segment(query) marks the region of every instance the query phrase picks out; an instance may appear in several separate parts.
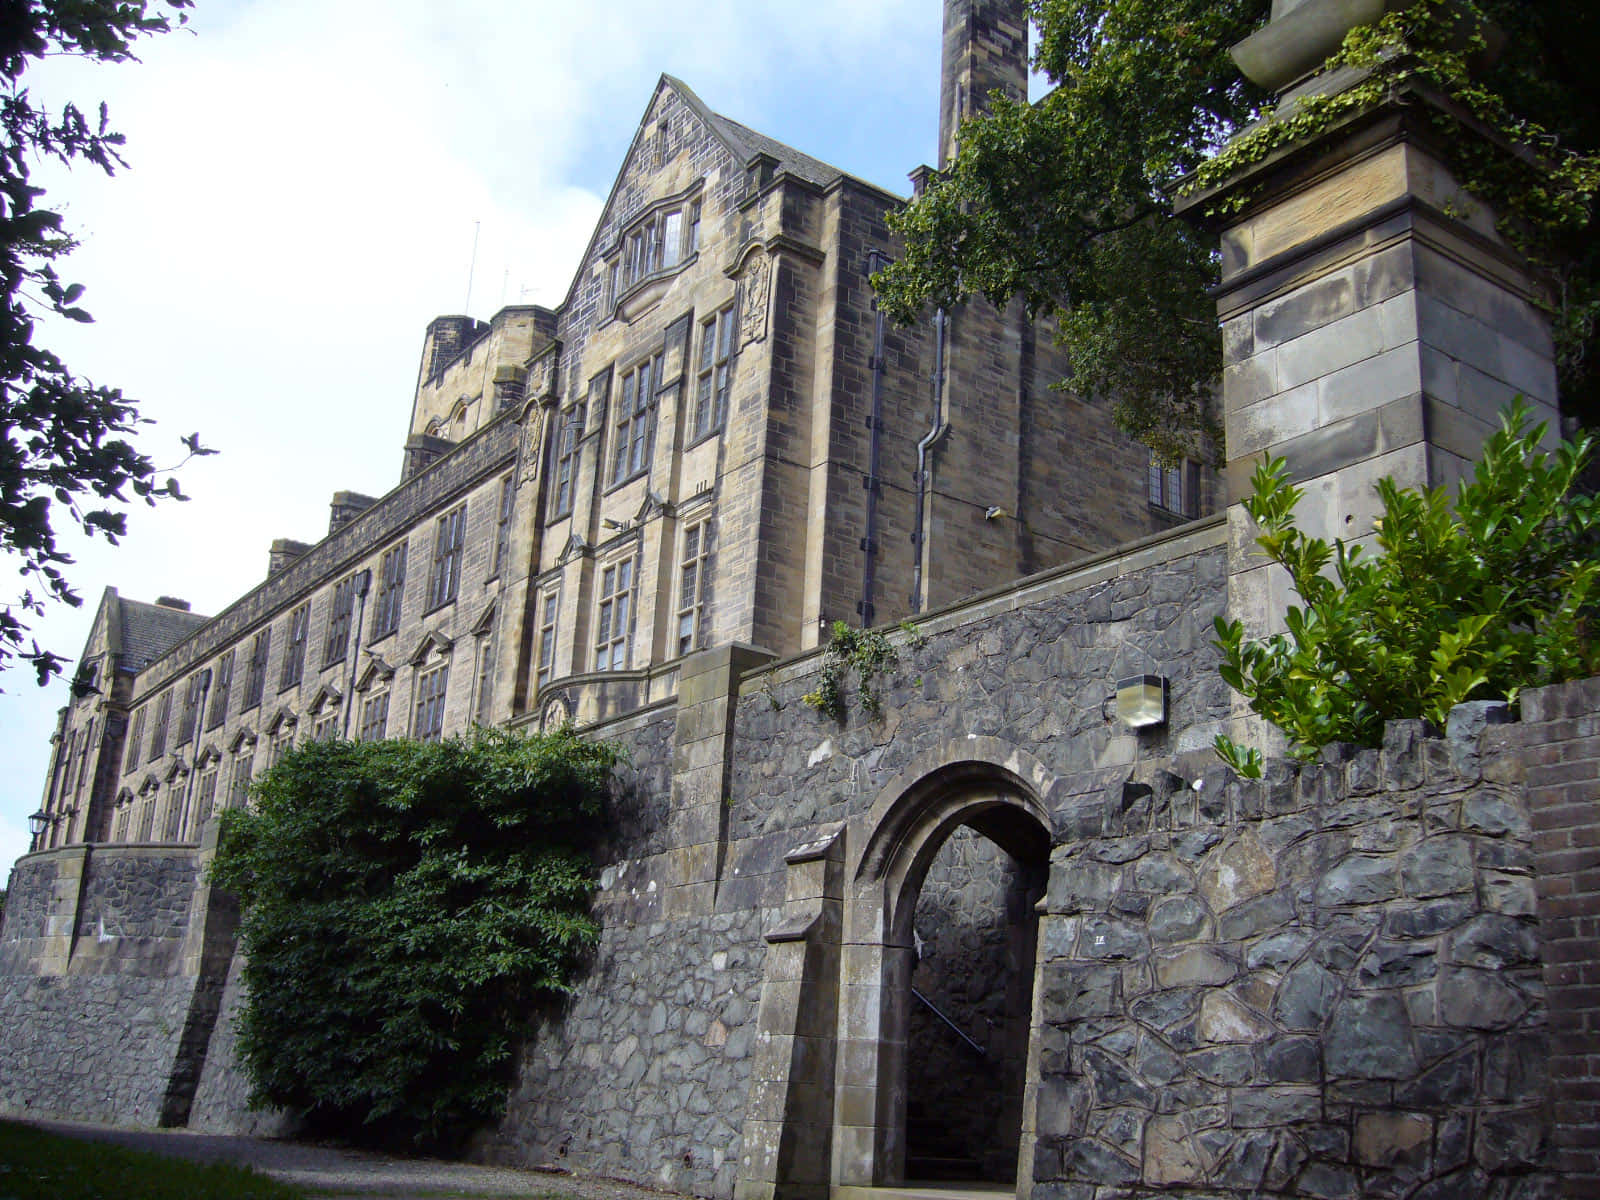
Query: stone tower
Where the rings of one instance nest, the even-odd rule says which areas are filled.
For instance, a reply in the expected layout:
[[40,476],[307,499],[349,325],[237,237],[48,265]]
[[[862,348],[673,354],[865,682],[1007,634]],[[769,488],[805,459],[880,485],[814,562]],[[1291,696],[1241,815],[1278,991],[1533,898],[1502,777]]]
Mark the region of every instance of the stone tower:
[[1015,99],[1026,99],[1028,75],[1027,33],[1028,25],[1024,0],[945,0],[944,13],[938,169],[945,170],[955,157],[956,137],[963,120],[984,109],[990,92],[998,89]]

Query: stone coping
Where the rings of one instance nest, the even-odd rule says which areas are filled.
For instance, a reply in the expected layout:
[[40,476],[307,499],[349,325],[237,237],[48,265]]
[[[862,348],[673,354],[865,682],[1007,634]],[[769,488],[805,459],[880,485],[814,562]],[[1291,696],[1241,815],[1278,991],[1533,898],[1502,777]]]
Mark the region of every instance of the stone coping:
[[[1227,521],[1225,513],[1220,513],[1031,575],[918,616],[913,622],[921,636],[927,637],[1106,582],[1140,571],[1227,545]],[[738,694],[741,698],[755,689],[754,679],[786,681],[810,673],[814,660],[826,652],[825,644],[812,649],[753,669],[741,677]],[[903,642],[908,638],[895,624],[878,626],[894,641]]]
[[202,849],[199,843],[144,842],[140,843],[112,842],[77,842],[62,846],[29,852],[18,857],[14,865],[82,855],[91,850],[96,858],[102,858],[108,855],[128,858],[166,856],[183,852],[198,852]]

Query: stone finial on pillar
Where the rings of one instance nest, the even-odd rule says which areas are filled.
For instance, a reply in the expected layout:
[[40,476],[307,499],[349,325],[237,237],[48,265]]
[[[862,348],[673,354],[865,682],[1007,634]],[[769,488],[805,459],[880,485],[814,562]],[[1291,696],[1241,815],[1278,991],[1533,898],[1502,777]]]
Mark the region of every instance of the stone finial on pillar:
[[[1428,117],[1433,97],[1402,85],[1380,103],[1242,168],[1218,185],[1180,200],[1178,212],[1221,233],[1222,277],[1217,296],[1224,337],[1223,390],[1230,534],[1230,612],[1254,636],[1279,627],[1289,596],[1286,575],[1254,554],[1253,527],[1241,504],[1252,469],[1264,454],[1284,457],[1305,495],[1297,514],[1302,528],[1315,535],[1353,540],[1369,535],[1378,506],[1374,484],[1385,475],[1406,486],[1450,484],[1478,457],[1502,409],[1520,392],[1536,417],[1559,429],[1553,347],[1536,275],[1496,233],[1494,215],[1456,180]],[[1351,85],[1350,69],[1306,78],[1283,64],[1307,51],[1290,36],[1298,28],[1327,44],[1329,17],[1344,12],[1333,48],[1347,30],[1383,14],[1396,0],[1280,0],[1267,27],[1247,41],[1272,43],[1288,98]]]

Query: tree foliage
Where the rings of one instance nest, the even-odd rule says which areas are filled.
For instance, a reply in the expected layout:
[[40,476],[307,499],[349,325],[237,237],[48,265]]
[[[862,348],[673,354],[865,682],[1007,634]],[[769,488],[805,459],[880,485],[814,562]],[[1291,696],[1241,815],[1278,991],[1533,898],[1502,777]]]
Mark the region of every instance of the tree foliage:
[[[183,498],[174,479],[159,480],[160,469],[130,441],[141,421],[135,404],[115,388],[88,383],[36,340],[40,319],[50,314],[81,323],[92,319],[80,305],[83,287],[61,281],[55,264],[75,246],[58,213],[42,206],[43,190],[31,181],[36,161],[85,162],[111,175],[121,165],[122,135],[110,129],[104,104],[92,118],[70,102],[57,113],[46,109],[25,86],[25,72],[43,57],[66,54],[109,63],[132,59],[135,42],[183,23],[193,0],[19,0],[0,12],[0,292],[0,547],[16,558],[23,580],[21,595],[0,607],[0,668],[17,656],[32,663],[42,684],[60,669],[61,659],[27,639],[30,618],[41,613],[46,600],[81,603],[63,570],[72,560],[58,547],[56,526],[65,514],[86,533],[115,542],[124,532],[128,499]],[[189,453],[206,453],[191,434]]]
[[[1295,753],[1309,758],[1332,742],[1380,745],[1386,720],[1423,717],[1442,728],[1451,707],[1468,699],[1515,699],[1521,690],[1600,673],[1600,510],[1595,497],[1570,494],[1593,449],[1587,437],[1562,443],[1552,454],[1540,450],[1546,427],[1527,428],[1527,409],[1519,400],[1485,445],[1482,459],[1452,498],[1446,488],[1402,489],[1386,478],[1377,484],[1383,511],[1375,526],[1376,556],[1355,545],[1308,536],[1294,521],[1302,489],[1289,484],[1283,459],[1267,459],[1256,469],[1245,508],[1261,530],[1256,542],[1267,559],[1285,568],[1301,603],[1287,609],[1285,633],[1250,641],[1240,622],[1216,618],[1223,680],[1246,697],[1252,709],[1290,735]],[[1260,760],[1222,737],[1217,748],[1232,765],[1253,771]]]
[[[1035,312],[1055,315],[1070,362],[1074,392],[1111,403],[1119,426],[1166,456],[1197,455],[1218,433],[1210,403],[1220,370],[1222,345],[1208,288],[1220,278],[1216,237],[1172,217],[1170,195],[1240,130],[1270,116],[1270,96],[1244,79],[1226,52],[1268,18],[1271,0],[1029,0],[1038,35],[1033,63],[1055,87],[1031,106],[993,96],[990,112],[963,125],[956,162],[893,220],[905,243],[901,259],[876,276],[884,306],[901,321],[978,293],[998,303],[1020,294]],[[1384,22],[1392,55],[1359,36],[1381,94],[1419,73],[1506,139],[1530,143],[1566,177],[1555,187],[1527,174],[1512,155],[1468,160],[1475,138],[1446,138],[1470,184],[1504,183],[1491,198],[1520,230],[1541,235],[1519,239],[1558,279],[1563,394],[1585,415],[1600,415],[1600,377],[1588,355],[1600,302],[1600,249],[1588,234],[1600,144],[1600,98],[1589,64],[1600,47],[1600,20],[1584,0],[1462,0],[1508,32],[1507,49],[1491,72],[1476,79],[1467,68],[1468,53],[1447,44],[1455,26],[1441,17],[1438,0],[1422,0]]]
[[615,750],[563,731],[531,736],[482,729],[441,743],[316,741],[289,752],[255,785],[253,809],[228,812],[211,881],[239,895],[247,1002],[239,1025],[240,1051],[257,1103],[304,1111],[312,1127],[365,1141],[405,1139],[445,1148],[504,1109],[514,1040],[533,1004],[567,990],[574,966],[598,936],[588,911],[593,872],[590,853],[599,829]]

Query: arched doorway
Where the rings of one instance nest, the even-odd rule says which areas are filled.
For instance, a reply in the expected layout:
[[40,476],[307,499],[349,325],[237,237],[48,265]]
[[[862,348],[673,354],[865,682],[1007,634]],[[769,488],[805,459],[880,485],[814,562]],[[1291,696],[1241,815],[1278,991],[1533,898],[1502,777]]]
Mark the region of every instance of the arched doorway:
[[1038,924],[1035,906],[1045,891],[1044,863],[1019,861],[969,825],[955,829],[935,854],[915,902],[912,926],[913,955],[908,1031],[905,1181],[952,1181],[1015,1183],[1031,1011]]
[[[1020,1142],[1037,925],[1033,910],[1047,881],[1050,835],[1036,769],[1028,780],[1012,765],[971,759],[941,764],[906,786],[891,789],[870,816],[866,840],[845,893],[834,1148],[836,1184],[893,1187],[921,1173],[1014,1182]],[[937,963],[917,925],[920,908],[926,928],[937,938],[968,946],[953,962]],[[952,980],[964,959],[1001,966],[987,982],[966,979],[957,993]],[[929,1091],[925,1081],[941,1063],[958,1075],[951,1085]],[[959,1115],[949,1107],[964,1088],[971,1105]],[[964,887],[962,875],[981,866],[984,881]],[[938,995],[917,986],[921,940],[923,977]],[[927,1154],[939,1142],[956,1154]],[[913,1084],[923,1085],[914,1109],[910,1102]],[[961,1068],[960,1050],[971,1056]]]

